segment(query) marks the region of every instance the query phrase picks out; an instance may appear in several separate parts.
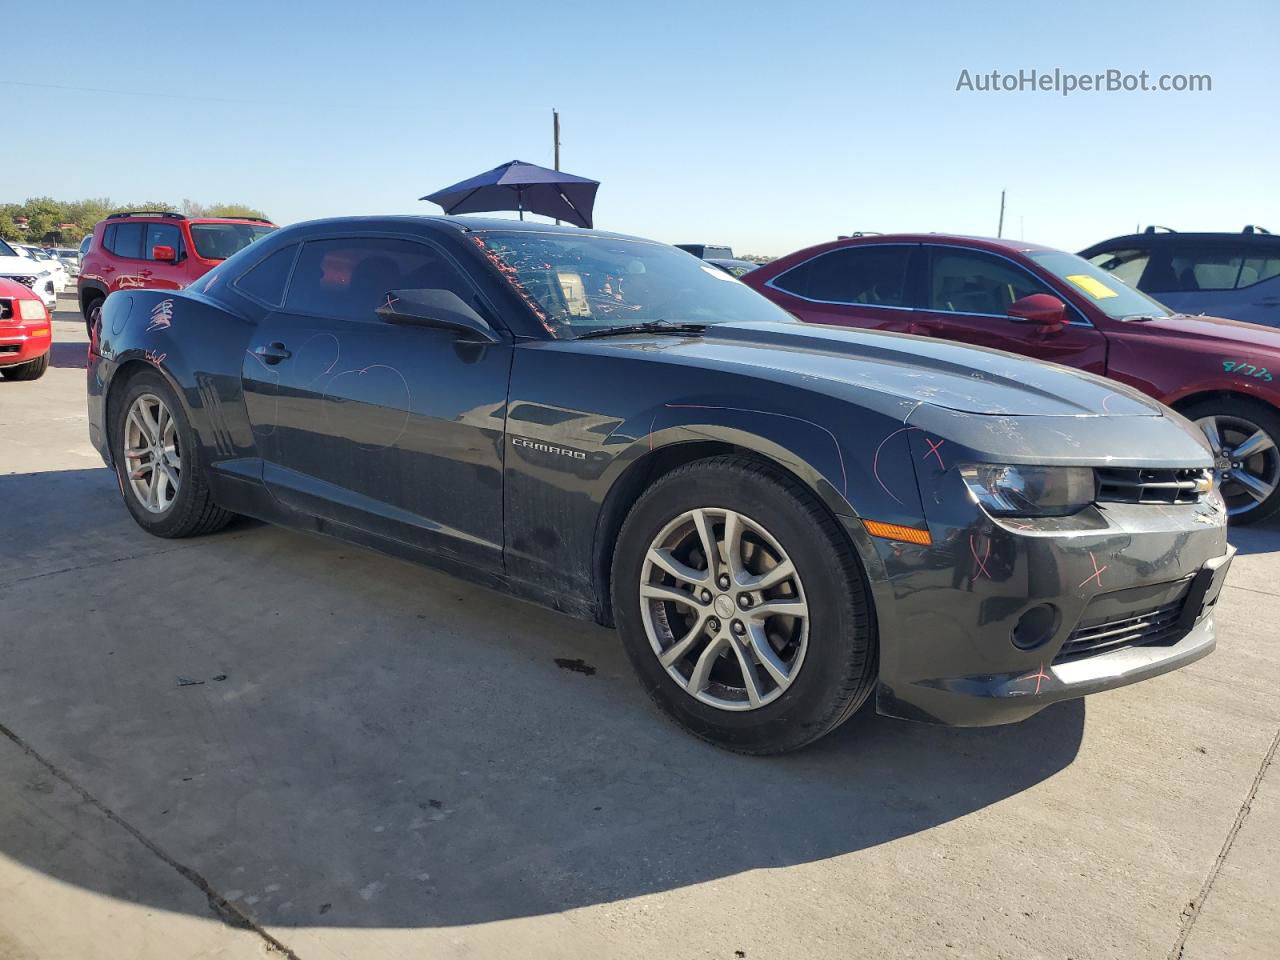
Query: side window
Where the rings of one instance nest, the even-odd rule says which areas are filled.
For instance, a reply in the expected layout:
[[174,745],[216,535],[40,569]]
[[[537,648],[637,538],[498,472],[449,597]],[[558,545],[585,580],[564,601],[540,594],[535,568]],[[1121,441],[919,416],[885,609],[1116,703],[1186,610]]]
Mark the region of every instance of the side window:
[[1129,248],[1099,253],[1089,258],[1089,262],[1110,273],[1131,287],[1137,287],[1150,259],[1150,250]]
[[1244,259],[1242,250],[1237,245],[1195,244],[1178,243],[1171,247],[1169,259],[1169,274],[1165,279],[1173,284],[1166,287],[1166,291],[1189,292],[1232,289],[1236,287]]
[[399,289],[447,289],[466,300],[471,300],[472,290],[458,270],[430,247],[413,241],[378,238],[350,238],[306,242],[298,258],[286,298],[286,307],[289,311],[312,316],[357,320],[374,320],[376,308],[384,302],[389,291]]
[[109,252],[114,253],[115,245],[115,234],[117,229],[115,224],[109,224],[104,229],[102,243],[103,248]]
[[1047,287],[1027,271],[1004,259],[978,251],[956,250],[934,247],[931,252],[931,274],[928,286],[928,308],[939,311],[996,315],[1003,316],[1014,301],[1035,293],[1053,293]]
[[147,259],[151,259],[152,249],[158,245],[170,246],[175,252],[182,253],[182,242],[181,233],[178,227],[172,224],[161,223],[145,224],[145,241],[143,247],[143,256]]
[[870,245],[837,249],[817,256],[787,271],[772,281],[773,286],[807,299],[824,302],[876,306],[907,306],[907,271],[911,253],[916,248],[910,245]]
[[137,222],[128,222],[115,225],[113,242],[109,248],[115,255],[127,258],[140,259],[142,255],[142,244],[145,224]]
[[1280,250],[1261,256],[1253,256],[1245,258],[1237,285],[1241,289],[1280,276]]
[[259,262],[234,281],[234,286],[261,301],[272,306],[279,306],[283,300],[285,290],[298,248],[298,244],[290,244],[271,254]]

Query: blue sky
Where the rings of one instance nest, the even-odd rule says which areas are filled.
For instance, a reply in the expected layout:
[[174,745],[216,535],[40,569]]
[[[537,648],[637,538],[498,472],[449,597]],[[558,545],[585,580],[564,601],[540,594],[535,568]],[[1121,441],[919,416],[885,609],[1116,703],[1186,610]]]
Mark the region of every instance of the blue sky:
[[[740,252],[779,254],[853,230],[995,233],[1000,189],[1009,190],[1004,233],[1071,249],[1153,222],[1183,229],[1238,229],[1250,222],[1280,231],[1280,115],[1275,95],[1280,3],[1265,2],[1064,4],[1016,3],[560,3],[222,2],[211,4],[73,3],[12,5],[5,13],[6,37],[37,40],[0,83],[10,127],[26,116],[26,139],[10,138],[0,161],[0,202],[36,195],[245,202],[263,208],[281,223],[330,215],[439,211],[416,197],[510,159],[551,165],[551,108],[562,112],[563,169],[601,180],[596,225],[671,242],[728,241]],[[968,93],[955,90],[960,71],[1055,69],[1074,72],[1210,73],[1210,93]],[[34,103],[52,112],[52,128],[34,121]],[[12,81],[92,89],[18,87]]]

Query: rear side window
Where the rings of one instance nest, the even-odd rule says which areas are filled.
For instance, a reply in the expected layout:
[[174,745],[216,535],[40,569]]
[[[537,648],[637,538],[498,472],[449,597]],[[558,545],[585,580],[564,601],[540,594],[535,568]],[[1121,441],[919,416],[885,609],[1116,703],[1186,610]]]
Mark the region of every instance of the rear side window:
[[842,248],[821,254],[790,269],[771,281],[771,286],[809,300],[831,303],[876,306],[907,306],[907,272],[913,245],[880,245]]
[[145,224],[137,222],[127,222],[108,227],[104,239],[104,246],[115,255],[126,258],[141,259]]
[[273,253],[258,263],[237,279],[234,285],[251,296],[271,306],[278,306],[283,302],[285,290],[298,248],[299,244],[290,244]]
[[1263,256],[1249,257],[1244,260],[1237,286],[1243,288],[1280,276],[1280,250]]
[[285,307],[292,312],[311,316],[370,321],[376,319],[375,310],[385,302],[388,291],[400,289],[445,289],[470,302],[474,293],[461,273],[432,248],[417,242],[383,238],[350,238],[306,242],[298,258],[289,286]]
[[153,248],[159,245],[168,246],[178,253],[182,253],[182,240],[181,233],[178,227],[172,224],[160,223],[146,224],[145,240],[143,248],[143,254],[147,259],[151,259]]
[[1090,257],[1089,262],[1110,273],[1123,282],[1132,287],[1137,287],[1150,259],[1150,251],[1145,249],[1130,248],[1104,252]]
[[1046,286],[1024,269],[1000,257],[977,251],[934,248],[931,252],[928,307],[940,311],[1004,316],[1012,302],[1032,294],[1051,292]]

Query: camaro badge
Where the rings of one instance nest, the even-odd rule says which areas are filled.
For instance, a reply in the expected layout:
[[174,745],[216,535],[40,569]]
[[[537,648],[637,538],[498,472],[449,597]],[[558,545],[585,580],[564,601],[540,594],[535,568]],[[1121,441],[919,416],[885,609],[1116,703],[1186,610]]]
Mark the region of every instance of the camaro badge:
[[586,460],[586,452],[579,451],[518,436],[512,436],[511,441],[512,445],[554,455],[561,456],[577,460]]

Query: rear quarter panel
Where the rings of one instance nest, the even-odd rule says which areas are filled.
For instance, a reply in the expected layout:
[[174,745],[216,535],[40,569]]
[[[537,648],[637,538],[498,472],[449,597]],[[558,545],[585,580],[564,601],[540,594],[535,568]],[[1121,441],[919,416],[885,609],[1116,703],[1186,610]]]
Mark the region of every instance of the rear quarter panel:
[[112,393],[122,383],[121,374],[144,365],[161,372],[180,397],[209,464],[257,456],[241,393],[241,364],[252,324],[220,305],[189,291],[135,290],[112,293],[104,304],[100,328],[96,332],[88,384],[91,431],[96,427],[101,436],[94,436],[95,445],[109,458],[105,436]]

